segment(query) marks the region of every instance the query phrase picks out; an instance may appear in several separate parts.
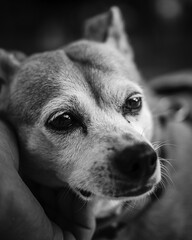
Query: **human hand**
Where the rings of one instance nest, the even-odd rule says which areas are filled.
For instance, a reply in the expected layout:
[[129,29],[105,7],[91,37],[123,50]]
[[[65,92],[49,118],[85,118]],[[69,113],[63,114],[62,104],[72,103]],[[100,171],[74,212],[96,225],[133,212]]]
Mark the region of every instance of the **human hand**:
[[92,202],[84,203],[72,193],[70,191],[60,190],[56,193],[50,189],[48,190],[45,188],[41,187],[41,202],[49,207],[53,207],[54,215],[53,219],[57,224],[51,221],[46,215],[44,210],[22,179],[18,173],[19,163],[19,159],[16,141],[14,136],[8,127],[4,123],[0,121],[0,235],[2,240],[10,240],[15,239],[20,240],[24,239],[33,240],[90,240],[95,228],[95,220],[92,211]]

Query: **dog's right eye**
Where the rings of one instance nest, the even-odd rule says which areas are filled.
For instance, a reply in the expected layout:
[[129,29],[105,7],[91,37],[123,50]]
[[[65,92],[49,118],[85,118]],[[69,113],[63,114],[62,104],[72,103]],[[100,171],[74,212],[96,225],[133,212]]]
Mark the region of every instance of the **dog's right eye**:
[[69,130],[74,127],[77,122],[74,116],[71,114],[69,113],[59,112],[57,113],[56,113],[48,119],[47,124],[46,122],[46,127],[47,127],[55,131],[65,131]]
[[138,114],[142,107],[142,99],[140,95],[134,95],[132,96],[127,99],[126,100],[125,105],[124,103],[123,110],[124,114],[130,114],[134,115]]

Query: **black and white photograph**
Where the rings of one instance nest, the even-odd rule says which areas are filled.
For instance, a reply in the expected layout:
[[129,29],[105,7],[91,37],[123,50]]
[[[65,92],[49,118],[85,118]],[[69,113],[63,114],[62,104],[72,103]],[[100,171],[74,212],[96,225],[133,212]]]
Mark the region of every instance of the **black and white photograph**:
[[192,0],[147,0],[47,1],[4,1],[0,1],[0,240],[192,240]]

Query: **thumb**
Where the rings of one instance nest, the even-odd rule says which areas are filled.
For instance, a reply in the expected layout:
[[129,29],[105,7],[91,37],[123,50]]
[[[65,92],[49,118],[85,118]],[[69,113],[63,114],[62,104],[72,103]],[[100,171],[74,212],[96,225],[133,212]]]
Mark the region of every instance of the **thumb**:
[[[90,201],[86,202],[82,200],[69,189],[65,189],[59,194],[58,199],[58,206],[60,210],[61,218],[62,220],[62,216],[64,217],[68,224],[68,228],[74,235],[76,239],[81,240],[90,240],[92,237],[95,230],[95,217],[93,212],[94,202]],[[62,223],[58,225],[62,226]],[[65,225],[66,227],[66,223],[65,221]]]
[[17,145],[15,136],[8,126],[2,121],[0,121],[0,149],[1,163],[5,164],[6,166],[13,167],[18,171],[19,165],[18,146]]
[[49,220],[45,214],[42,208],[31,192],[22,180],[18,173],[19,159],[16,141],[14,135],[8,127],[4,122],[0,121],[0,236],[5,240],[21,239],[36,240],[42,239],[51,240],[74,240],[71,238],[64,238],[61,229]]

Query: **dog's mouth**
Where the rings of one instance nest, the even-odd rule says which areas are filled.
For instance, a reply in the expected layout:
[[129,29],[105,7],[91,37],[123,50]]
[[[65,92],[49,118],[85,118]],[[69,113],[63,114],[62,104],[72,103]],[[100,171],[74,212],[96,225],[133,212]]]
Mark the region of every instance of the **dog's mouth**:
[[145,186],[135,189],[132,190],[120,189],[114,193],[114,197],[117,198],[127,198],[138,197],[150,192],[153,190],[153,186],[149,185],[151,186]]
[[94,194],[92,192],[79,188],[74,189],[76,190],[76,191],[83,199],[88,200],[92,199],[92,198]]
[[[125,189],[119,188],[118,191],[114,192],[112,196],[109,195],[111,194],[101,194],[102,197],[105,197],[111,199],[119,199],[128,198],[137,197],[149,192],[151,192],[153,188],[154,187],[150,185],[146,185],[148,186],[144,186],[136,189],[131,190],[130,188],[129,190],[124,188]],[[77,194],[81,196],[84,200],[88,200],[88,201],[92,199],[95,195],[95,194],[91,192],[80,188],[76,188],[75,191]],[[100,195],[99,193],[98,197]]]

